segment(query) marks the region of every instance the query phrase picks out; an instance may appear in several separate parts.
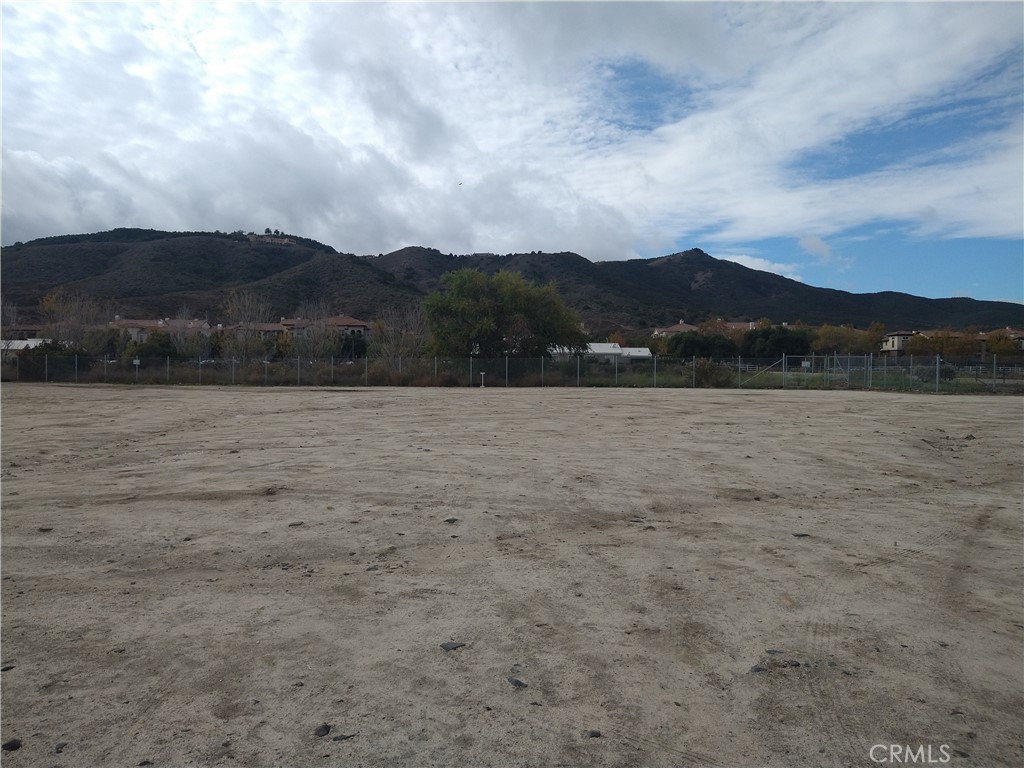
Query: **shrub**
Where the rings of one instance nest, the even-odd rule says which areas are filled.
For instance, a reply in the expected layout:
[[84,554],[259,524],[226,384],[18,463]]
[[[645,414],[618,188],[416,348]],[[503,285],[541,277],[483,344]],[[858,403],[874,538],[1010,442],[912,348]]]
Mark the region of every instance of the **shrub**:
[[[915,376],[919,381],[926,382],[935,382],[936,372],[936,368],[934,364],[933,365],[915,366],[914,371]],[[947,381],[955,379],[957,375],[957,371],[954,365],[944,364],[939,364],[939,377],[940,381]]]
[[731,387],[735,385],[735,374],[729,366],[723,365],[706,358],[696,359],[694,379],[695,385],[702,388],[714,388]]

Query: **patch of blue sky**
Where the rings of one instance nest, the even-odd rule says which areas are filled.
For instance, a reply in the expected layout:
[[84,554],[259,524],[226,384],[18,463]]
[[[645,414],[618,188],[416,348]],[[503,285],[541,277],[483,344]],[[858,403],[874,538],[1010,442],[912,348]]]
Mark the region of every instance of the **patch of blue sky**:
[[[851,262],[851,268],[828,278],[837,287],[858,292],[895,291],[932,298],[967,296],[977,299],[1021,303],[1024,299],[1024,244],[1019,240],[960,238],[944,240],[924,240],[891,232],[880,236],[864,237],[850,236],[836,239],[836,250]],[[1020,319],[1024,325],[1024,306]]]
[[[883,221],[857,226],[827,239],[827,254],[808,252],[797,238],[775,238],[730,245],[728,249],[779,264],[796,264],[806,284],[858,293],[893,291],[931,298],[966,296],[982,300],[1024,303],[1024,243],[1018,239],[956,238],[944,240],[915,238],[902,223]],[[1024,326],[1024,309],[1022,305],[1021,322]],[[713,256],[715,248],[705,248]]]
[[952,104],[921,109],[895,123],[853,133],[838,143],[806,153],[789,166],[789,170],[808,180],[832,180],[865,174],[907,164],[921,165],[953,160],[968,149],[967,145],[985,128],[994,129],[1008,126],[1012,119],[1005,111],[980,100],[962,100]]
[[[697,247],[718,258],[731,258],[740,253],[750,259],[748,265],[787,276],[797,271],[805,284],[857,293],[893,291],[931,298],[969,296],[975,299],[1024,303],[1024,243],[1014,239],[963,238],[943,240],[923,240],[912,236],[905,225],[897,222],[875,222],[850,229],[827,239],[827,247],[812,254],[798,238],[777,237],[724,244],[702,242],[700,236],[692,233],[676,242],[676,251]],[[1024,326],[1024,309],[1022,305],[1020,323]]]
[[909,111],[898,119],[874,124],[850,134],[839,142],[807,152],[788,165],[788,169],[804,179],[824,181],[871,173],[885,169],[910,165],[918,166],[959,160],[976,151],[976,140],[988,133],[1007,128],[1019,119],[1024,107],[1024,77],[1020,57],[1009,57],[974,80],[973,87],[949,94],[934,102]]
[[601,62],[597,67],[596,94],[593,104],[603,122],[625,132],[646,132],[676,121],[696,110],[702,103],[702,93],[681,79],[660,72],[640,57]]

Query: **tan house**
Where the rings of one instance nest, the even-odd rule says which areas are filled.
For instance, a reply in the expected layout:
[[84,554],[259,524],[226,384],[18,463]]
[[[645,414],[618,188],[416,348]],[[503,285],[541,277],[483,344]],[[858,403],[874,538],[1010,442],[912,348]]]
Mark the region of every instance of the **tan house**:
[[909,340],[918,332],[914,331],[895,331],[886,334],[885,338],[882,343],[880,349],[881,354],[891,356],[898,356],[902,354]]
[[29,323],[15,323],[3,326],[2,337],[7,340],[24,340],[40,338],[40,335],[44,329],[43,324]]
[[[328,328],[338,331],[344,335],[361,336],[368,336],[370,332],[370,324],[347,315],[337,315],[325,318],[325,323]],[[314,325],[314,321],[302,318],[287,318],[281,317],[280,325],[286,333],[293,336],[300,337],[304,335],[310,326]]]
[[207,336],[211,330],[207,321],[198,319],[173,319],[169,318],[157,319],[131,319],[115,316],[114,320],[108,323],[108,328],[127,332],[132,341],[140,344],[145,342],[154,331],[161,331],[166,333],[197,332]]
[[115,330],[126,332],[132,341],[140,344],[145,342],[153,331],[161,329],[162,320],[136,319],[122,318],[116,315],[114,320],[108,323],[108,327]]
[[240,323],[224,327],[221,329],[227,332],[243,333],[263,339],[284,335],[288,332],[288,328],[282,323]]
[[369,336],[371,327],[368,323],[347,315],[338,315],[327,318],[327,322],[328,326],[339,330],[350,335],[363,336]]
[[247,236],[249,242],[254,243],[280,245],[295,245],[296,241],[290,238],[281,236],[251,234]]
[[692,325],[680,320],[678,323],[667,327],[655,328],[652,333],[653,337],[671,336],[675,334],[695,331],[699,330],[698,326]]

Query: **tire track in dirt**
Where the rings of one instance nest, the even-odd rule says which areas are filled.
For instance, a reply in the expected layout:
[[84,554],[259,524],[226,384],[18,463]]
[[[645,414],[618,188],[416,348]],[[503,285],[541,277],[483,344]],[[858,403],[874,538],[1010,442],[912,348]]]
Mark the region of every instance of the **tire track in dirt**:
[[[818,672],[824,670],[824,676],[813,673],[797,678],[816,702],[813,712],[820,726],[840,738],[850,758],[859,757],[871,735],[867,731],[867,719],[858,709],[844,708],[841,718],[838,714],[845,694],[834,683],[839,680],[830,670],[838,667],[822,667],[823,663],[835,662],[845,625],[840,616],[843,607],[855,593],[854,584],[880,569],[899,569],[902,564],[920,562],[934,558],[938,552],[957,541],[962,543],[942,585],[926,590],[923,594],[926,603],[935,611],[949,616],[953,621],[963,621],[950,608],[959,602],[950,596],[962,594],[962,570],[956,563],[973,561],[977,532],[986,526],[991,519],[991,512],[981,511],[970,522],[960,519],[904,546],[898,547],[891,553],[849,563],[839,562],[827,582],[836,586],[829,588],[818,587],[811,594],[809,600],[810,615],[805,622],[803,631],[809,656],[813,659]],[[957,680],[963,677],[963,668],[953,657],[933,660],[933,679]],[[847,678],[856,675],[844,669],[840,674]]]

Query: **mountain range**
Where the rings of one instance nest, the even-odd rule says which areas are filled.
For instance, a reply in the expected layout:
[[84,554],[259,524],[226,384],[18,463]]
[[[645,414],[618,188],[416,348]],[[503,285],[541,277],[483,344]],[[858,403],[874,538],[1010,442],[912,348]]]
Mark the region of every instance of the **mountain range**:
[[119,229],[100,233],[51,237],[5,247],[0,252],[0,278],[5,302],[16,305],[21,321],[36,319],[40,298],[59,288],[100,299],[110,313],[128,317],[172,317],[185,305],[195,315],[217,321],[230,290],[253,290],[265,295],[273,316],[293,316],[304,301],[325,299],[334,311],[372,321],[384,307],[418,302],[440,287],[443,273],[469,267],[491,274],[501,270],[513,271],[536,283],[555,282],[567,304],[579,313],[588,331],[597,336],[616,330],[643,332],[654,327],[707,319],[752,320],[768,316],[773,322],[850,324],[862,328],[877,320],[891,330],[976,326],[982,329],[1024,325],[1024,309],[1018,304],[960,298],[931,299],[895,292],[857,294],[810,285],[712,257],[698,248],[653,259],[594,262],[572,252],[456,255],[425,247],[408,247],[375,257],[341,253],[321,243],[296,236]]

